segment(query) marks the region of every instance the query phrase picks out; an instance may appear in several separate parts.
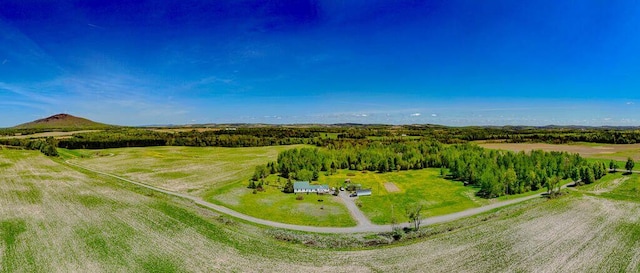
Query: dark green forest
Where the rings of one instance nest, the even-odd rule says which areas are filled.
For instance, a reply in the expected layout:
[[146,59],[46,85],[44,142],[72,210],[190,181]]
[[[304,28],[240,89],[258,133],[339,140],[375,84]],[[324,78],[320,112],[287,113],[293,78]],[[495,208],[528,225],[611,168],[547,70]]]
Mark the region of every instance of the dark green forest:
[[460,144],[446,145],[438,142],[428,141],[400,142],[378,142],[363,144],[354,144],[344,143],[340,147],[291,149],[280,153],[276,162],[256,168],[254,179],[260,179],[269,174],[279,173],[283,177],[298,180],[317,180],[319,174],[331,175],[339,169],[384,172],[429,168],[441,168],[444,176],[447,172],[450,179],[462,181],[467,185],[481,188],[478,195],[489,198],[533,191],[546,187],[549,192],[558,189],[561,180],[571,179],[580,183],[592,183],[606,174],[608,170],[603,163],[589,163],[578,155],[564,152],[555,152],[533,151],[529,153],[518,153],[485,149],[473,144]]

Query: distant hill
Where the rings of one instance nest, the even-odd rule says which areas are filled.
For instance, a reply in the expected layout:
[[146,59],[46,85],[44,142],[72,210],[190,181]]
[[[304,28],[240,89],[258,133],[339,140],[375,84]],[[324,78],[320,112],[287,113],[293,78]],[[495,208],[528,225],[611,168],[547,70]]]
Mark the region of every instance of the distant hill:
[[100,129],[104,128],[113,127],[112,125],[109,125],[92,121],[87,119],[67,114],[56,114],[56,115],[26,123],[18,125],[12,128],[19,129]]

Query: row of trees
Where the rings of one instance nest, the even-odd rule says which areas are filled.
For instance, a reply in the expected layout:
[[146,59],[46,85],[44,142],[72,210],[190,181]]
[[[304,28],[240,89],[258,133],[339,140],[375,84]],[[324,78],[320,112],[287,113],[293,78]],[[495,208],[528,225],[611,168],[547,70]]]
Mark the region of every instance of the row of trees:
[[44,154],[48,156],[59,156],[55,145],[55,141],[52,137],[45,139],[14,139],[16,138],[8,139],[0,139],[0,145],[4,145],[18,147],[22,147],[26,149],[33,150],[38,150]]
[[203,147],[207,146],[228,147],[251,147],[280,145],[303,144],[319,144],[320,137],[309,138],[318,133],[307,132],[303,131],[296,134],[294,130],[267,130],[261,134],[262,130],[255,130],[247,132],[253,134],[242,134],[238,132],[244,132],[247,130],[231,131],[224,130],[220,131],[210,131],[200,132],[196,131],[172,133],[138,129],[120,129],[97,132],[75,134],[72,138],[62,139],[57,143],[58,147],[72,149],[98,149],[128,147],[165,146],[192,146]]
[[546,187],[551,191],[560,180],[570,178],[581,179],[590,183],[606,175],[606,166],[601,163],[589,163],[578,155],[564,152],[555,152],[533,151],[529,153],[518,153],[484,149],[476,145],[468,144],[444,145],[438,142],[424,140],[413,142],[372,142],[364,144],[358,143],[351,145],[344,143],[340,146],[326,149],[316,148],[291,149],[280,153],[276,162],[257,168],[253,178],[259,178],[272,173],[277,173],[286,178],[301,180],[315,180],[321,171],[330,174],[339,169],[364,170],[383,172],[428,168],[449,168],[449,177],[480,188],[480,195],[488,198],[506,195],[522,193]]

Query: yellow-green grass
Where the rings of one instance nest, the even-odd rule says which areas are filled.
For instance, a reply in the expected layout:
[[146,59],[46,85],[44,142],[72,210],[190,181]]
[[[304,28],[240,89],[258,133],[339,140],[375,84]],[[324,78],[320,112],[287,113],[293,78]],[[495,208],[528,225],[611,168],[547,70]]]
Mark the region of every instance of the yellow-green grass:
[[340,133],[320,133],[320,137],[326,139],[337,139],[339,134]]
[[376,141],[387,140],[419,140],[423,138],[420,136],[368,136],[367,139]]
[[63,157],[71,161],[90,168],[122,176],[140,182],[178,192],[187,193],[196,196],[203,196],[207,192],[231,184],[243,183],[251,177],[256,165],[263,165],[276,159],[279,152],[288,149],[302,147],[302,145],[287,146],[256,147],[244,148],[198,147],[160,147],[124,148],[97,150],[71,150],[59,149]]
[[[609,168],[609,164],[611,160],[615,160],[614,161],[617,165],[617,169],[615,169],[619,172],[623,172],[626,171],[625,166],[627,160],[619,160],[608,158],[586,158],[587,162],[593,163],[594,162],[601,162],[605,163],[606,168]],[[640,170],[640,161],[636,160],[634,160],[635,164],[633,170]]]
[[582,191],[590,192],[595,191],[613,186],[614,182],[619,179],[624,179],[628,177],[629,176],[624,175],[624,172],[616,172],[614,173],[608,173],[603,177],[595,182],[590,184],[582,185],[576,188],[577,190]]
[[2,150],[0,154],[0,162],[6,163],[0,168],[0,252],[0,272],[178,272],[271,271],[302,270],[300,264],[313,267],[313,262],[299,262],[291,252],[297,250],[265,237],[253,227],[238,223],[231,226],[216,221],[215,214],[184,202],[148,192],[144,195],[130,185],[115,179],[80,170],[46,157],[36,151]]
[[610,191],[602,193],[601,196],[613,199],[640,202],[640,174],[626,174],[618,173],[611,176],[624,178],[620,184],[613,187]]
[[[291,224],[313,226],[322,226],[345,227],[356,225],[345,206],[341,203],[337,197],[331,195],[305,194],[300,194],[303,200],[296,200],[297,195],[283,193],[278,185],[278,179],[274,174],[264,181],[270,184],[264,186],[264,191],[253,193],[253,190],[247,188],[247,183],[234,184],[211,193],[205,199],[228,207],[245,214],[262,219]],[[282,186],[286,180],[284,179],[279,179]]]
[[[464,186],[462,182],[458,182],[445,179],[440,176],[440,169],[426,169],[384,173],[368,172],[340,171],[330,176],[320,176],[319,184],[328,184],[332,187],[342,186],[344,181],[349,178],[353,184],[361,184],[363,188],[371,188],[372,195],[358,198],[362,204],[361,209],[373,223],[382,224],[391,223],[394,216],[398,222],[409,221],[405,214],[406,208],[413,204],[420,203],[424,204],[423,217],[442,215],[488,204],[490,201],[475,196],[478,189]],[[384,185],[387,182],[392,182],[399,188],[400,192],[388,193]]]
[[[118,180],[86,172],[55,162],[36,151],[1,150],[0,156],[0,209],[0,271],[6,272],[437,272],[445,270],[455,272],[637,272],[640,267],[640,226],[638,222],[640,203],[602,198],[595,196],[571,194],[562,198],[550,200],[535,199],[522,204],[501,209],[504,213],[478,215],[479,221],[464,219],[446,224],[452,231],[434,235],[417,243],[359,251],[334,251],[300,247],[273,240],[260,228],[238,222],[228,225],[215,221],[210,211],[193,207],[174,199],[164,199],[161,195],[149,196],[139,194],[139,190]],[[14,192],[38,192],[16,196]]]

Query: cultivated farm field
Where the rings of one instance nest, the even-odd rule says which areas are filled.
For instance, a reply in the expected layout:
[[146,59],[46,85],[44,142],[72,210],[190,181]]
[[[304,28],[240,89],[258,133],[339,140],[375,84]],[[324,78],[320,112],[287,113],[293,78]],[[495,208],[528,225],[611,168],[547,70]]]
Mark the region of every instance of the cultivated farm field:
[[271,161],[275,161],[279,152],[286,149],[303,147],[299,145],[283,146],[239,148],[203,147],[160,147],[124,148],[97,150],[67,150],[61,149],[61,153],[71,158],[72,162],[97,170],[114,174],[140,182],[176,192],[187,193],[194,196],[202,196],[207,192],[234,183],[246,183],[253,173],[255,166],[265,164]]
[[[271,246],[262,244],[260,239],[250,239],[251,233],[239,233],[215,222],[211,212],[204,212],[206,216],[200,216],[193,209],[168,200],[131,191],[112,179],[80,172],[33,151],[2,150],[0,154],[0,236],[0,272],[132,272],[153,271],[157,272],[208,271],[241,271],[262,260],[256,253],[271,253]],[[285,269],[285,263],[262,265],[277,271]]]
[[479,146],[490,149],[508,150],[516,152],[523,151],[527,152],[532,150],[555,151],[565,151],[571,153],[577,153],[586,158],[592,158],[613,159],[619,161],[626,161],[628,157],[630,157],[637,161],[640,160],[640,144],[607,144],[585,143],[559,144],[535,143],[531,143],[481,142],[476,142]]
[[[533,271],[538,272],[604,272],[619,271],[634,272],[640,269],[640,202],[589,193],[590,188],[576,188],[563,198],[550,200],[539,198],[484,214],[432,227],[423,228],[445,231],[408,245],[362,250],[324,250],[276,241],[265,233],[265,229],[237,221],[231,224],[217,220],[217,214],[181,201],[135,188],[114,179],[78,170],[48,158],[35,151],[1,150],[0,156],[0,272],[102,272],[125,271],[198,272],[206,271],[281,272],[439,272],[443,270],[459,272]],[[632,190],[640,188],[640,184],[635,174],[613,188],[607,180],[604,188],[611,188],[610,192],[629,195]]]

